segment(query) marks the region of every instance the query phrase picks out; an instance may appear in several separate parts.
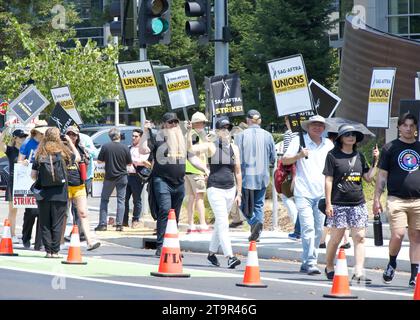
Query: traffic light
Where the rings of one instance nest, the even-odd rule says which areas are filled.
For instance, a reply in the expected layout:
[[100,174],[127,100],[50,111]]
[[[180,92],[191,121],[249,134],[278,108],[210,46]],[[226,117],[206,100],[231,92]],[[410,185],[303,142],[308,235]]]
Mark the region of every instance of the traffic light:
[[140,5],[138,21],[139,25],[139,43],[141,47],[148,44],[158,44],[156,43],[166,44],[170,44],[170,0],[140,0]]
[[110,13],[113,18],[118,18],[118,21],[115,20],[110,23],[110,31],[113,36],[121,36],[121,41],[123,45],[132,46],[134,40],[137,36],[137,0],[114,0],[111,4],[110,9]]
[[198,19],[194,20],[187,21],[185,27],[186,34],[192,37],[198,37],[199,43],[203,44],[208,42],[211,36],[211,0],[197,0],[193,1],[185,1],[185,15],[188,17],[198,17]]

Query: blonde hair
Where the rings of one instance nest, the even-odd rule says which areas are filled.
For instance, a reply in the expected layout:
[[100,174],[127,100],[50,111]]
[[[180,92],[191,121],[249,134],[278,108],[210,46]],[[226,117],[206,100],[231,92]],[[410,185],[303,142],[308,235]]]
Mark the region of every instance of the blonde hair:
[[69,161],[71,158],[71,152],[69,148],[61,141],[59,129],[54,127],[47,129],[43,138],[40,142],[35,157],[37,161],[41,158],[44,158],[50,155],[60,153],[65,161]]

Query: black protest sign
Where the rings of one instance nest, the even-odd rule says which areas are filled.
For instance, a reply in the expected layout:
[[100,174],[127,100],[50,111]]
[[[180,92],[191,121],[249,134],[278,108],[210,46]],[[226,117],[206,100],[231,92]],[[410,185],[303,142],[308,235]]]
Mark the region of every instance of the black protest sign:
[[294,132],[299,132],[302,130],[300,126],[300,123],[307,120],[311,117],[315,115],[313,111],[312,110],[308,110],[310,111],[307,111],[299,113],[296,114],[296,113],[288,115],[291,128],[291,131]]
[[60,130],[61,134],[65,134],[66,131],[69,126],[77,126],[76,122],[74,120],[65,110],[59,103],[56,103],[56,105],[48,121],[48,125],[57,127]]
[[[419,121],[420,117],[420,100],[413,100],[403,99],[405,100],[400,100],[400,104],[399,117],[407,113],[413,114]],[[420,125],[418,122],[417,129],[417,136],[418,134],[420,129]],[[419,140],[420,142],[420,138],[419,136]]]
[[224,116],[230,117],[235,116],[244,115],[243,106],[243,102],[241,90],[240,79],[238,74],[235,73],[233,74],[210,77],[210,99],[212,104],[214,108],[215,116],[219,117]]
[[312,79],[309,84],[310,91],[311,91],[315,107],[317,114],[322,116],[325,118],[332,117],[342,99],[340,98],[323,86],[316,81]]
[[35,86],[31,85],[20,94],[10,105],[10,109],[24,125],[29,122],[39,114],[50,102],[39,92]]

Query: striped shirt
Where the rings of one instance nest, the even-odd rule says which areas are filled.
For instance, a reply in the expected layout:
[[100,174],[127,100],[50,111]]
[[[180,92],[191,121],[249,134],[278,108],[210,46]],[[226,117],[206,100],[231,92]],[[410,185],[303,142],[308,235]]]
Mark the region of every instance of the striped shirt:
[[285,154],[288,148],[291,141],[294,137],[298,135],[298,132],[292,132],[291,130],[287,130],[284,134],[283,141],[283,147],[282,154]]

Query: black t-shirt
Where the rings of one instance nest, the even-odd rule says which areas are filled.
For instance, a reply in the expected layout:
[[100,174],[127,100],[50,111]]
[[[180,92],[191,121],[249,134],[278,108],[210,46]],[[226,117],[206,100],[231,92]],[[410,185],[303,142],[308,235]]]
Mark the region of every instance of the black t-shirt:
[[[177,186],[184,183],[185,172],[186,166],[186,155],[175,160],[170,160],[168,157],[168,149],[165,141],[156,141],[155,139],[149,143],[149,147],[153,156],[154,163],[152,172],[152,176],[157,176],[163,179],[172,185]],[[189,157],[194,155],[192,154],[188,154]]]
[[323,172],[324,175],[333,177],[333,182],[331,199],[331,203],[335,205],[348,206],[355,206],[365,203],[365,200],[362,187],[362,182],[363,174],[367,173],[369,169],[364,156],[358,152],[354,152],[351,154],[345,154],[339,148],[335,148],[327,154],[325,165]]
[[13,181],[14,170],[14,166],[17,161],[19,153],[19,149],[15,147],[7,146],[6,151],[5,153],[8,159],[9,163],[9,180],[12,181]]
[[216,144],[217,148],[215,154],[210,158],[208,160],[210,167],[210,172],[207,183],[207,188],[213,187],[221,189],[232,189],[235,185],[234,171],[235,165],[235,156],[231,144],[223,144],[218,141]]
[[[67,202],[68,200],[68,185],[67,180],[62,186],[44,187],[42,187],[41,196],[47,201],[52,201]],[[32,170],[38,171],[39,169],[39,162],[35,159],[33,163]]]
[[420,142],[417,141],[411,144],[404,143],[398,139],[385,145],[382,149],[379,165],[379,168],[388,172],[387,188],[389,195],[405,199],[420,198],[420,173],[419,169],[420,155]]
[[75,161],[75,155],[72,155],[72,157],[71,161],[67,164],[66,168],[67,168],[68,181],[68,185],[71,186],[79,186],[83,184],[83,181],[81,180],[79,168],[76,162]]
[[127,175],[127,165],[132,163],[131,153],[127,146],[119,142],[110,142],[103,145],[98,156],[98,161],[105,161],[105,180],[114,180],[122,176]]

